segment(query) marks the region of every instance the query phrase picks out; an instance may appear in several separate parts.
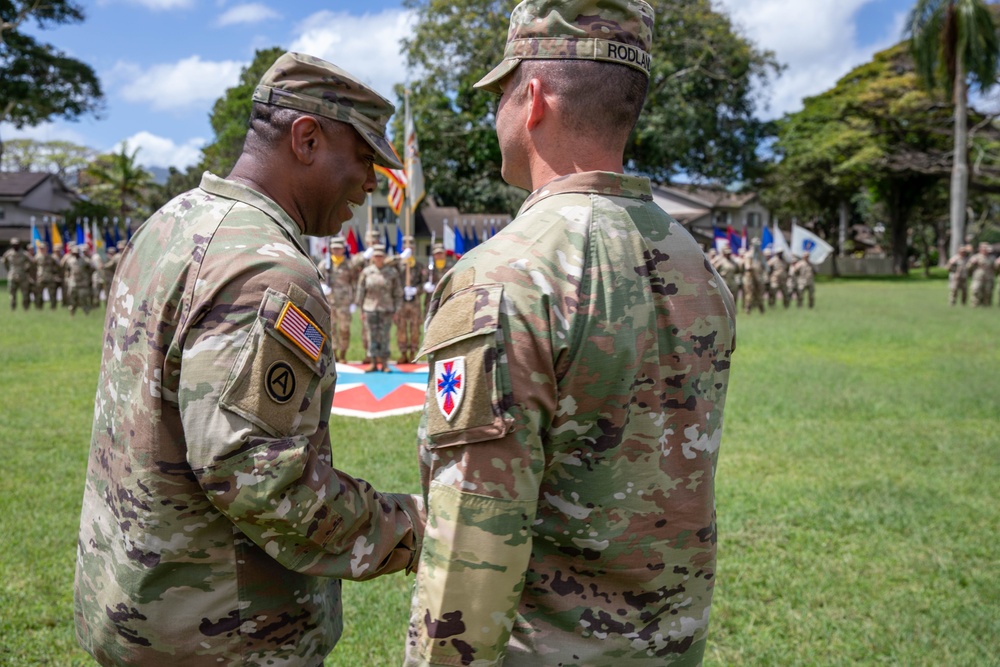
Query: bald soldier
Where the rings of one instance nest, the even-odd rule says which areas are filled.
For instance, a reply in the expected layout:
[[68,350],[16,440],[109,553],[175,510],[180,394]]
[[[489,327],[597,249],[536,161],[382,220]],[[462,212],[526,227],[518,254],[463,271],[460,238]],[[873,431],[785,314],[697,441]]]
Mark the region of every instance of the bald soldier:
[[646,98],[654,10],[640,0],[524,1],[513,10],[504,61],[476,85],[499,95],[496,120],[504,180],[531,193],[510,225],[460,259],[434,291],[422,349],[432,372],[418,438],[428,522],[412,605],[406,665],[513,665],[615,667],[634,665],[697,665],[704,654],[715,574],[716,532],[714,478],[734,335],[735,305],[691,235],[654,203],[649,179],[624,174],[623,151]]
[[204,173],[200,186],[168,202],[133,235],[112,284],[78,544],[75,603],[77,633],[81,645],[102,664],[152,667],[319,666],[340,638],[343,623],[339,579],[363,580],[414,566],[421,525],[418,497],[377,492],[370,484],[334,468],[329,421],[336,378],[329,309],[304,235],[333,236],[375,187],[374,163],[401,168],[384,134],[393,105],[344,70],[311,56],[286,52],[266,71],[254,92],[249,127],[242,154],[227,179]]

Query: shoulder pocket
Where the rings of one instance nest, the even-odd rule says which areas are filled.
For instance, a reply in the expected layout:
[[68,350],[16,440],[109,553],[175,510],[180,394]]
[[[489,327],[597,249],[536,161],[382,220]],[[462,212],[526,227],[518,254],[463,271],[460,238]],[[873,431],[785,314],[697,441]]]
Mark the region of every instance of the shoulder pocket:
[[[220,405],[250,421],[271,435],[281,437],[297,432],[310,431],[318,413],[312,399],[327,384],[335,381],[335,366],[326,363],[328,338],[320,325],[286,295],[269,288],[264,295],[256,320],[234,363],[229,379],[221,394]],[[293,327],[289,318],[282,322],[283,315],[287,318],[299,316]]]
[[504,410],[508,374],[504,365],[500,329],[500,306],[503,289],[499,284],[473,286],[454,293],[438,308],[429,321],[423,344],[418,356],[428,355],[429,377],[426,406],[429,447],[455,446],[496,439],[505,436],[511,429],[513,419]]

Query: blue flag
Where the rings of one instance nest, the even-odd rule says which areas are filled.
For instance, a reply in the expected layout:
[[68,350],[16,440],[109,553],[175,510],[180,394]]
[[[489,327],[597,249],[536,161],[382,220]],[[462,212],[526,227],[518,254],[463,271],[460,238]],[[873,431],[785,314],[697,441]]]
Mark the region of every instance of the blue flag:
[[45,225],[45,243],[49,253],[51,254],[53,251],[53,243],[50,229],[51,225]]
[[385,249],[387,253],[392,247],[389,236],[388,231],[388,223],[386,222],[383,227],[383,244]]
[[456,231],[454,245],[455,245],[454,252],[456,256],[460,256],[466,252],[465,244],[465,240],[463,235],[461,231]]
[[717,227],[713,226],[714,242],[715,249],[718,251],[722,250],[723,246],[728,246],[729,242],[729,238],[725,231]]
[[774,240],[771,231],[769,227],[765,226],[762,231],[762,236],[761,245],[763,250],[773,249]]
[[403,235],[402,230],[397,224],[396,235],[396,243],[395,250],[397,254],[402,254],[403,250]]

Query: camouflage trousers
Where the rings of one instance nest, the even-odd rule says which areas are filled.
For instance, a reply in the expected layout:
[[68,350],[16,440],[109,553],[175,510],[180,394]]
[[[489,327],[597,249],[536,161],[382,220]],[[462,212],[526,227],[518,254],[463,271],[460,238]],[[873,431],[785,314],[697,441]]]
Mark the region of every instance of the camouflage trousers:
[[992,305],[993,280],[983,281],[973,281],[971,286],[972,298],[972,307],[988,307]]
[[42,309],[44,304],[44,291],[48,294],[51,309],[57,309],[57,291],[58,283],[54,280],[46,280],[37,283],[35,289],[35,304],[38,309]]
[[966,305],[968,300],[968,284],[967,280],[962,280],[952,274],[949,278],[949,303],[954,306],[960,300],[962,305]]
[[82,308],[85,314],[89,314],[93,304],[92,297],[92,289],[88,286],[86,287],[74,287],[69,289],[68,296],[68,302],[71,315],[75,313],[78,307]]
[[334,306],[331,302],[333,347],[338,361],[343,361],[350,343],[350,334],[352,315],[350,309],[350,304],[343,306]]
[[746,312],[749,313],[755,309],[759,309],[761,313],[765,312],[764,304],[765,294],[765,288],[764,283],[755,283],[749,284],[744,284],[744,303]]
[[418,301],[415,299],[408,302],[404,301],[397,313],[397,344],[402,358],[410,362],[419,348],[420,344],[422,317],[421,309]]
[[386,311],[366,311],[364,313],[368,326],[370,340],[367,349],[368,355],[373,359],[389,359],[390,353],[391,328],[394,313]]
[[17,296],[19,292],[22,296],[22,301],[24,309],[30,309],[31,291],[31,283],[25,279],[21,278],[8,281],[8,287],[10,295],[10,303],[11,309],[16,309],[17,305]]
[[785,308],[789,307],[791,300],[791,296],[790,291],[787,286],[783,286],[778,282],[768,284],[768,305],[773,308],[776,304],[779,291],[782,296],[782,303]]
[[803,296],[807,295],[807,301],[809,309],[814,307],[814,298],[815,288],[813,284],[806,285],[798,285],[795,293],[796,303],[799,308],[803,305]]

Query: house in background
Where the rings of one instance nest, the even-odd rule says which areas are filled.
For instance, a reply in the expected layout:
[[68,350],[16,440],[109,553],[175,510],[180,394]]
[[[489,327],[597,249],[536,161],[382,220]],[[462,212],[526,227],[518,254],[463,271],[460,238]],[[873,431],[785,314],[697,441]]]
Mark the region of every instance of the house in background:
[[723,188],[701,187],[680,184],[660,185],[653,184],[652,191],[654,201],[686,228],[705,249],[712,248],[714,241],[713,226],[725,229],[730,225],[739,234],[746,225],[748,238],[759,238],[765,225],[770,225],[770,211],[760,203],[757,193],[732,193]]
[[80,198],[78,194],[66,186],[57,175],[40,172],[0,172],[0,254],[9,247],[11,238],[19,238],[24,243],[29,243],[31,219],[35,219],[36,225],[41,225],[45,219],[62,218]]

